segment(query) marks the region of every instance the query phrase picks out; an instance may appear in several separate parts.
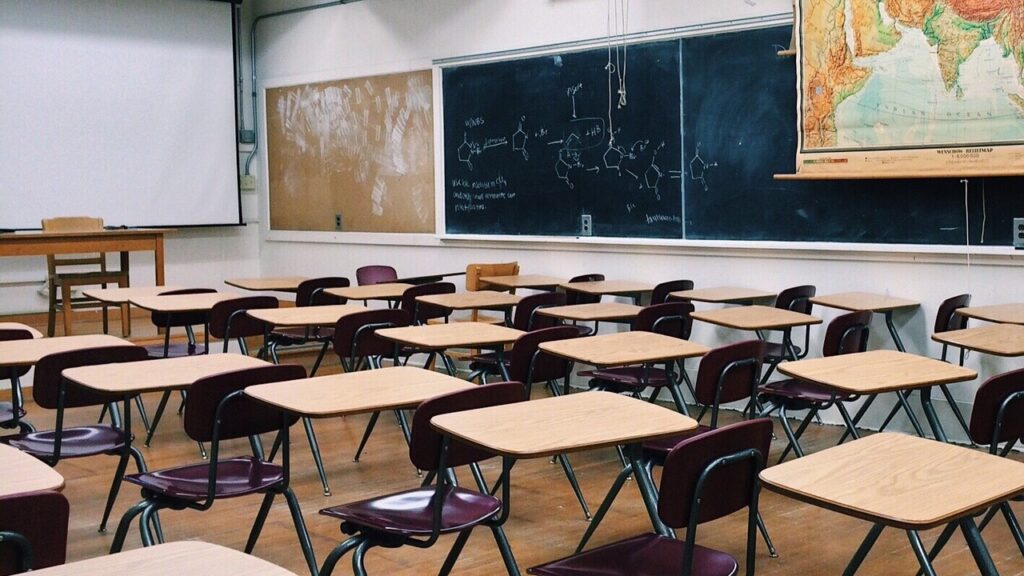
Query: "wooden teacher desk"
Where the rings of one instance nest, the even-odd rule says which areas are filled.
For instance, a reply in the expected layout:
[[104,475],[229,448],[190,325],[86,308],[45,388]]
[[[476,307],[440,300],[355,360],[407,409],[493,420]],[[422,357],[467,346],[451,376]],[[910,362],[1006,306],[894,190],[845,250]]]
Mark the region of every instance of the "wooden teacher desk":
[[[844,574],[854,574],[886,525],[906,530],[920,564],[927,574],[935,574],[917,532],[956,522],[962,530],[982,574],[996,574],[996,569],[971,516],[1024,492],[1024,465],[1018,462],[962,447],[900,434],[880,433],[765,469],[759,474],[764,487],[797,500],[874,523],[866,538],[850,562]],[[822,527],[821,534],[826,538],[832,538],[828,527]]]
[[108,576],[113,575],[136,576],[217,576],[236,575],[257,576],[296,576],[295,574],[255,556],[220,546],[199,541],[179,541],[126,551],[111,555],[106,555],[39,570],[33,571],[32,575],[49,576]]
[[584,393],[560,396],[438,415],[431,420],[431,425],[445,435],[503,457],[502,478],[506,478],[517,459],[539,458],[600,448],[624,445],[646,508],[655,526],[667,532],[657,516],[657,494],[652,480],[642,460],[642,442],[679,435],[697,428],[696,421],[675,411],[626,396],[607,392],[595,391]]
[[0,475],[0,497],[9,496],[24,493],[48,490],[55,491],[61,491],[65,483],[64,478],[51,467],[35,457],[4,444],[0,444],[0,460],[3,464],[3,471]]
[[121,271],[129,272],[129,251],[150,251],[154,252],[155,278],[155,285],[164,285],[164,234],[174,230],[168,229],[117,229],[92,232],[0,233],[0,257],[9,256],[39,256],[107,252],[119,252]]

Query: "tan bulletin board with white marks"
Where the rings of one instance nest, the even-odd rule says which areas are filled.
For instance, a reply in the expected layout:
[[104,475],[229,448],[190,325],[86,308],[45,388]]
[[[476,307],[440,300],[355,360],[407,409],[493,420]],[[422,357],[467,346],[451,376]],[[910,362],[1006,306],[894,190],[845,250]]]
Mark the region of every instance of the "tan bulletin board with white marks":
[[268,153],[270,226],[272,230],[423,233],[434,233],[434,156],[432,74],[427,70],[266,89],[266,106]]

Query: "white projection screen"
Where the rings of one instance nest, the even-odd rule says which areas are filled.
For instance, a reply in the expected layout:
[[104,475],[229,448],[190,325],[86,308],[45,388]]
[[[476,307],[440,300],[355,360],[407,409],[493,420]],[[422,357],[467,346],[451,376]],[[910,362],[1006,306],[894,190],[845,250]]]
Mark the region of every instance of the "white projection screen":
[[102,217],[108,226],[163,226],[232,225],[241,223],[237,150],[233,3],[201,0],[1,0],[0,9],[0,229],[38,229],[42,218],[77,215]]

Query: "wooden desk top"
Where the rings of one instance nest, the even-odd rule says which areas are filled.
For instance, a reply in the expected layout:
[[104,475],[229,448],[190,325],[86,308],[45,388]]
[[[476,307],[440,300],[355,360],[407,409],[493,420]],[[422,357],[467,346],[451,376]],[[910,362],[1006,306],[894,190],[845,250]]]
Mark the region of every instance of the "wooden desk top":
[[809,325],[819,324],[823,321],[817,317],[793,311],[766,306],[754,305],[753,306],[735,307],[693,312],[690,316],[694,319],[731,328],[746,330],[758,330],[781,329]]
[[565,320],[586,321],[609,321],[632,320],[637,316],[642,307],[631,304],[611,302],[607,303],[580,304],[550,307],[537,309],[536,314],[550,316]]
[[533,289],[548,288],[553,288],[565,282],[567,279],[543,275],[506,275],[502,276],[491,276],[481,277],[479,281],[506,289],[521,288]]
[[672,292],[671,296],[682,298],[695,301],[714,303],[725,303],[748,302],[774,298],[777,293],[753,289],[736,287],[713,287]]
[[165,286],[153,286],[99,289],[86,289],[81,292],[86,296],[104,302],[116,304],[128,303],[131,299],[135,298],[156,296],[161,293],[180,289],[185,287],[163,285]]
[[381,284],[358,286],[353,286],[341,288],[329,288],[324,291],[329,294],[346,298],[352,300],[379,300],[396,299],[401,298],[406,289],[413,287],[413,284],[401,283],[381,283]]
[[616,281],[602,281],[580,282],[571,283],[564,282],[558,286],[564,289],[598,295],[629,295],[637,293],[648,292],[653,291],[653,285],[646,283],[627,281]]
[[227,353],[147,360],[143,361],[85,366],[70,368],[61,372],[64,377],[81,385],[98,391],[123,395],[133,395],[146,392],[188,388],[195,381],[205,377],[227,372],[268,365],[266,361],[239,354]]
[[783,363],[778,366],[779,371],[789,376],[820,384],[845,392],[857,394],[874,394],[899,390],[922,388],[940,384],[968,381],[978,377],[975,371],[939,360],[892,350],[876,350],[867,352],[848,354]]
[[939,526],[981,510],[1024,491],[1024,467],[1021,463],[963,447],[902,434],[879,433],[773,466],[762,471],[760,476],[765,488],[805,502],[859,518],[899,528],[921,530]]
[[696,421],[673,410],[619,394],[597,391],[547,398],[435,416],[431,421],[434,427],[444,433],[498,455],[520,458],[534,458],[598,448],[629,444],[677,435],[697,428]]
[[310,417],[332,417],[386,410],[415,407],[423,401],[432,397],[469,388],[476,387],[473,383],[436,372],[416,367],[398,366],[289,381],[257,385],[246,388],[245,393],[254,398],[288,412]]
[[932,335],[932,340],[993,355],[1012,357],[1024,355],[1024,326],[1013,324],[994,324],[980,327],[936,333]]
[[0,341],[0,366],[32,366],[42,357],[53,353],[108,346],[129,345],[134,343],[111,335],[80,335],[74,336],[5,341]]
[[111,555],[105,555],[32,572],[44,576],[107,576],[114,574],[129,576],[177,576],[183,574],[190,576],[222,576],[230,574],[252,576],[296,576],[295,574],[264,560],[242,552],[199,541],[179,541],[126,551]]
[[418,296],[417,301],[440,306],[452,310],[492,309],[497,308],[510,308],[518,303],[521,297],[513,294],[484,290],[479,291]]
[[4,444],[0,444],[0,463],[2,463],[2,474],[0,474],[0,496],[6,496],[28,492],[48,490],[59,491],[63,489],[65,482],[63,477],[51,467],[35,457]]
[[809,299],[813,303],[828,307],[851,311],[862,311],[885,312],[901,308],[919,307],[920,303],[916,301],[863,292],[849,292],[822,296],[816,296]]
[[968,307],[957,309],[955,313],[968,317],[997,323],[1024,324],[1024,303],[1013,303],[1009,304],[992,305],[984,306]]
[[710,349],[703,345],[651,332],[631,331],[557,341],[544,342],[539,345],[540,349],[553,355],[596,366],[619,366],[664,361],[701,356],[707,353]]
[[224,281],[225,284],[245,290],[254,291],[271,291],[292,292],[296,291],[300,283],[308,279],[307,277],[296,276],[294,277],[278,277],[256,278],[230,279]]
[[256,309],[245,312],[251,317],[276,327],[333,326],[340,318],[353,314],[367,311],[366,307],[349,304],[335,305]]
[[129,302],[133,305],[150,311],[170,313],[177,312],[207,312],[216,304],[222,301],[243,297],[239,294],[232,292],[213,292],[192,294],[170,295],[142,296],[130,298]]
[[0,322],[0,330],[12,329],[21,330],[26,330],[31,333],[33,338],[42,338],[43,334],[34,328],[25,324],[14,322]]
[[443,350],[448,348],[483,347],[497,346],[514,342],[524,332],[503,326],[477,322],[456,322],[451,323],[380,329],[375,332],[378,336],[406,345],[418,348]]

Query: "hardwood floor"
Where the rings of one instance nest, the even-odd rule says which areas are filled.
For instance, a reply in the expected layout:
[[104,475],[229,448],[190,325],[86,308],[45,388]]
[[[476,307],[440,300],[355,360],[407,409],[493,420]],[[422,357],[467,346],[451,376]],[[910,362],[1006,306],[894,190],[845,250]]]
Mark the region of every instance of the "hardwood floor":
[[[383,415],[359,463],[351,461],[368,416],[320,420],[315,425],[334,495],[324,497],[301,426],[292,431],[293,484],[319,561],[343,538],[336,521],[316,513],[321,508],[416,486],[420,482],[408,458],[407,449],[393,417]],[[840,574],[870,526],[864,522],[762,491],[760,508],[781,557],[772,559],[758,539],[757,573],[767,575]],[[570,554],[587,525],[560,467],[542,459],[519,462],[512,475],[511,517],[505,529],[523,573],[530,566]],[[68,556],[69,561],[107,554],[119,516],[139,499],[137,487],[123,484],[107,534],[96,532],[116,458],[99,456],[63,461],[56,468],[67,479],[65,493],[72,504]],[[199,539],[242,550],[261,498],[253,496],[217,502],[209,512],[167,511],[160,513],[168,540]],[[433,549],[372,549],[367,556],[368,572],[377,575],[417,575],[437,572],[454,538],[445,536]],[[307,572],[284,500],[277,499],[254,554],[301,574]],[[151,469],[200,461],[196,447],[183,433],[180,417],[168,410],[150,448],[141,448]],[[592,547],[650,530],[637,490],[629,483],[592,540]],[[886,530],[858,573],[865,575],[915,574],[917,566],[904,532]],[[613,449],[571,455],[583,492],[594,511],[620,468]],[[455,568],[454,574],[487,575],[504,573],[500,557],[488,530],[475,531]],[[746,515],[739,513],[699,527],[697,542],[744,558]],[[1000,517],[983,532],[986,541],[1001,574],[1024,574],[1024,560]],[[978,572],[962,537],[955,536],[935,564],[939,574],[973,574]],[[838,427],[812,425],[806,435],[805,448],[813,452],[835,444],[842,431]],[[29,420],[41,430],[53,426],[55,413],[29,404]],[[98,409],[70,410],[67,425],[92,423],[98,415]],[[247,442],[231,442],[222,447],[222,455],[246,454]],[[498,460],[490,460],[483,470],[492,481],[500,471]],[[288,355],[283,361],[313,362],[311,353]],[[133,526],[125,548],[140,547],[137,528]],[[347,557],[338,564],[337,574],[352,573]],[[150,414],[155,410],[159,394],[145,398]],[[927,547],[937,537],[937,530],[922,535]],[[144,322],[135,322],[137,336],[146,336]],[[775,441],[771,450],[776,458],[785,442]],[[337,359],[332,358],[324,369],[337,370]],[[724,421],[736,421],[736,413],[725,413]],[[1024,506],[1013,504],[1019,515],[1024,513]],[[468,472],[459,476],[468,481]]]

